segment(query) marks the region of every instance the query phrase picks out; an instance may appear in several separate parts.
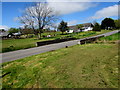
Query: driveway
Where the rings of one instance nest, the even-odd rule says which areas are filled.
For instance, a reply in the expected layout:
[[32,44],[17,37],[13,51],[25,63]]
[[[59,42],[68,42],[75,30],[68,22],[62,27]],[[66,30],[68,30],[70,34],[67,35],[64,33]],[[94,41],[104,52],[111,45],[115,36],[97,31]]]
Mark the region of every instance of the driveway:
[[[70,41],[59,43],[53,44],[37,47],[36,47],[28,49],[14,51],[0,54],[1,57],[2,55],[2,59],[0,63],[11,61],[19,59],[33,55],[34,55],[46,52],[53,50],[56,50],[61,48],[65,48],[67,46],[72,46],[78,44],[78,41],[82,40],[80,39],[76,40]],[[115,31],[110,32],[103,34],[100,35],[108,36],[113,34],[116,33],[120,32],[120,30],[117,30]],[[98,34],[97,36],[99,36]]]

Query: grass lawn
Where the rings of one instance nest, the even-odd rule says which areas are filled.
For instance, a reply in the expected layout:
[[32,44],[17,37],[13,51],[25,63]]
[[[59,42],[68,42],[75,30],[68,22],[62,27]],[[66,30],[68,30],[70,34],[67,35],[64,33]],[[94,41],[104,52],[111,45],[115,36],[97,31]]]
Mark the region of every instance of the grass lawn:
[[71,34],[61,35],[61,32],[57,32],[47,33],[43,33],[43,35],[52,34],[50,35],[56,34],[56,36],[55,37],[47,38],[43,38],[40,40],[35,39],[37,38],[33,38],[19,39],[13,39],[3,40],[1,41],[0,39],[0,43],[2,43],[2,47],[0,51],[2,52],[6,52],[11,51],[23,49],[34,47],[36,46],[36,42],[41,41],[53,40],[59,38],[67,36],[70,36],[76,38],[82,38],[90,36],[97,35],[103,33],[110,32],[110,30],[102,30],[101,32],[97,32],[91,31],[85,32],[75,33]]
[[61,49],[54,51],[52,51],[28,57],[14,61],[5,63],[2,64],[3,68],[3,75],[7,73],[9,73],[2,78],[2,82],[3,88],[117,88],[118,86],[118,48],[117,44],[88,44],[84,45],[77,45],[66,48]]
[[36,42],[40,41],[51,40],[52,40],[52,38],[46,39],[38,40],[35,38],[28,38],[24,39],[14,39],[2,40],[2,51],[5,52],[17,50],[30,48],[33,47],[37,46],[36,45]]

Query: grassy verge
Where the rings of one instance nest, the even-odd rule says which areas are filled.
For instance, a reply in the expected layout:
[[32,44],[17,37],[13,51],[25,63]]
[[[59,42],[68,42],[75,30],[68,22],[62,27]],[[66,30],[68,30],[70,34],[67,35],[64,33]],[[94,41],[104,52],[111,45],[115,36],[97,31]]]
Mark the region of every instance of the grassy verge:
[[3,75],[6,75],[2,78],[3,82],[3,88],[117,88],[118,86],[118,49],[116,44],[87,44],[85,45],[78,45],[67,48],[62,49],[45,53],[28,57],[14,61],[5,63],[2,64],[3,68]]
[[52,34],[50,35],[56,34],[56,36],[55,37],[47,38],[43,38],[40,40],[35,39],[37,38],[33,38],[19,39],[14,39],[4,40],[0,41],[1,44],[2,42],[2,47],[0,51],[3,52],[7,52],[17,50],[29,48],[34,47],[36,46],[36,42],[40,41],[38,42],[43,41],[52,40],[65,37],[72,37],[77,38],[75,39],[82,38],[92,36],[108,32],[111,32],[108,30],[102,30],[101,32],[87,31],[89,32],[84,32],[69,34],[61,35],[61,33],[59,32],[45,33],[43,33],[43,35]]
[[52,40],[52,38],[46,39],[38,40],[35,38],[27,38],[25,39],[12,39],[6,40],[2,40],[2,51],[5,52],[17,50],[30,48],[33,47],[37,46],[36,45],[36,42],[40,41],[51,40]]
[[120,33],[118,33],[105,37],[103,37],[99,39],[96,41],[94,42],[99,43],[107,44],[106,43],[112,44],[116,44],[114,43],[119,44],[120,44],[120,40],[119,36],[120,38]]
[[115,34],[114,34],[110,36],[100,38],[99,40],[102,41],[104,40],[109,41],[115,41],[120,39],[120,32]]

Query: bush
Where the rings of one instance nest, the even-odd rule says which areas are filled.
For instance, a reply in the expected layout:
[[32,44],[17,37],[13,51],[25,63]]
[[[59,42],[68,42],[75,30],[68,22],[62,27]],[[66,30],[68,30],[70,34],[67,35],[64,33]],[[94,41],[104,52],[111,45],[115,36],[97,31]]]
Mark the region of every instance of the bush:
[[93,28],[93,31],[101,31],[101,26],[97,23],[96,22]]

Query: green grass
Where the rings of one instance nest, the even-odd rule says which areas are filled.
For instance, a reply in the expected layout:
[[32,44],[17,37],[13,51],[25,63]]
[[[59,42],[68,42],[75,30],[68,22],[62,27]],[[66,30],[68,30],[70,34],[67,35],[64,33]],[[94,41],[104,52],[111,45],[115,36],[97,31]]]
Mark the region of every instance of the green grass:
[[61,32],[44,33],[41,35],[46,35],[51,34],[52,35],[56,34],[56,36],[55,37],[47,38],[42,38],[41,40],[37,40],[34,36],[34,38],[18,39],[12,39],[4,40],[0,41],[1,44],[2,42],[2,47],[0,51],[1,52],[7,52],[16,50],[25,49],[29,48],[34,47],[36,46],[36,42],[44,41],[58,39],[58,38],[69,37],[79,38],[83,38],[96,35],[103,33],[110,32],[110,30],[103,30],[100,32],[89,31],[87,32],[82,32],[78,33],[68,34],[61,35]]
[[[38,40],[35,38],[27,38],[25,39],[12,39],[8,40],[10,39],[6,40],[2,40],[2,50],[3,52],[7,52],[8,51],[6,50],[11,51],[16,50],[29,48],[34,47],[36,46],[36,42],[40,41],[51,40],[53,39],[49,38],[51,39],[46,39]],[[11,50],[7,50],[9,49],[11,49]],[[12,49],[13,49],[14,50],[12,50]]]
[[[57,50],[35,55],[21,59],[15,61],[7,62],[2,64],[2,75],[7,74],[5,73],[11,72],[2,78],[2,82],[3,88],[117,88],[118,86],[118,44],[110,44],[106,43],[108,44],[95,44],[77,45],[70,47]],[[115,34],[110,36],[102,38],[101,37],[101,41],[105,39],[110,41],[111,40],[120,40],[117,38],[119,34]],[[108,38],[112,37],[112,39]]]
[[117,88],[118,86],[118,51],[117,44],[88,44],[84,45],[77,45],[70,47],[44,53],[28,57],[14,61],[5,63],[2,64],[3,68],[3,74],[9,72],[11,73],[7,75],[2,78],[2,82],[3,88]]
[[120,33],[117,33],[110,36],[104,37],[103,37],[98,40],[102,41],[104,40],[109,41],[113,41],[120,40]]

